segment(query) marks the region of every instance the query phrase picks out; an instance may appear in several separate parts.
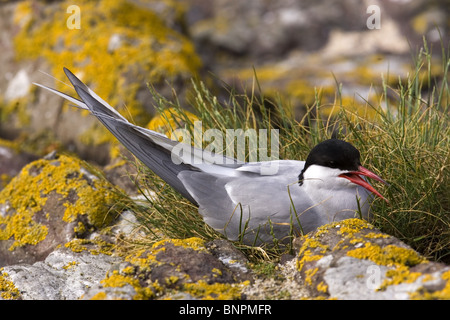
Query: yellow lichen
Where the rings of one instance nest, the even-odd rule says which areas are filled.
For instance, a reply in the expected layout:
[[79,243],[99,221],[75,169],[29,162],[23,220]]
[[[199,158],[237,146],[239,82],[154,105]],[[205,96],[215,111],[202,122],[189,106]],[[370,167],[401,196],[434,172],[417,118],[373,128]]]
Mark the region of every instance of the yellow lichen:
[[324,283],[322,280],[317,286],[317,291],[321,292],[326,293],[328,289],[328,286],[325,284]]
[[[140,6],[131,1],[124,0],[110,1],[103,0],[97,1],[80,0],[75,4],[79,9],[79,28],[70,28],[70,24],[77,12],[67,12],[68,7],[74,4],[72,0],[66,0],[50,6],[31,1],[25,1],[16,8],[14,20],[20,28],[14,40],[17,59],[45,58],[52,68],[51,73],[57,79],[65,79],[62,68],[66,66],[74,72],[85,82],[90,84],[97,94],[114,106],[124,110],[139,124],[147,123],[150,117],[136,98],[139,89],[147,82],[160,83],[164,80],[183,78],[189,78],[196,75],[201,65],[201,61],[192,42],[182,34],[170,28],[161,16],[144,5]],[[94,129],[81,137],[85,143],[96,144],[116,141],[103,127],[95,126],[102,129]],[[178,2],[167,2],[168,11],[173,9],[181,17],[180,10],[183,10]],[[67,87],[57,82],[57,88],[67,93]],[[33,19],[32,16],[40,14],[44,19]]]
[[[91,254],[95,255],[102,254],[108,255],[112,255],[114,245],[101,239],[97,237],[93,239],[81,239],[75,238],[68,242],[64,246],[70,249],[74,252],[78,253],[82,252],[87,251]],[[92,247],[89,250],[88,246]]]
[[107,294],[103,291],[99,292],[92,297],[91,300],[105,300],[107,298]]
[[68,263],[64,266],[63,265],[63,269],[67,270],[79,264],[79,263],[75,261],[72,261]]
[[222,271],[219,269],[215,268],[214,267],[211,271],[213,275],[213,277],[217,277],[222,275]]
[[77,226],[75,227],[74,228],[74,232],[79,233],[77,234],[81,234],[84,233],[86,231],[86,227],[82,222],[78,222]]
[[388,270],[385,275],[386,277],[383,282],[378,289],[379,290],[385,290],[388,286],[393,285],[397,285],[403,283],[411,283],[417,280],[422,274],[418,272],[410,272],[410,269],[407,267],[402,265],[398,265],[395,269]]
[[[0,216],[0,240],[15,239],[9,250],[29,244],[34,245],[45,239],[48,233],[47,227],[35,220],[35,214],[45,212],[44,219],[49,220],[49,215],[44,211],[49,195],[57,196],[66,208],[62,220],[68,223],[75,221],[79,215],[87,215],[89,222],[95,227],[100,227],[111,222],[114,217],[110,210],[120,199],[119,195],[106,180],[100,179],[89,173],[84,168],[82,160],[62,155],[56,159],[50,160],[41,159],[33,162],[24,167],[21,171],[0,193],[0,204],[6,208],[7,214]],[[89,174],[89,178],[84,176]]]
[[179,279],[179,277],[175,276],[170,276],[166,278],[165,281],[166,281],[166,285],[170,286],[171,285],[176,283]]
[[317,261],[324,257],[322,256],[324,255],[313,255],[309,252],[311,251],[305,251],[303,254],[303,255],[302,259],[298,260],[297,263],[297,269],[300,271],[302,271],[305,263],[308,262]]
[[310,106],[314,104],[316,96],[324,96],[322,95],[331,96],[335,94],[335,88],[330,86],[322,87],[316,87],[311,83],[307,80],[301,79],[297,79],[290,82],[287,87],[287,91],[291,97],[296,98],[304,104]]
[[114,270],[111,275],[109,275],[104,279],[99,282],[105,287],[122,287],[128,284],[132,285],[134,287],[139,285],[139,280],[135,279],[132,277],[128,275],[122,275],[116,270]]
[[209,284],[202,280],[197,281],[199,282],[193,283],[185,283],[182,290],[186,292],[194,296],[194,297],[206,300],[233,300],[240,299],[242,290],[245,286],[249,285],[249,281],[239,282],[241,283],[231,284],[219,283]]
[[2,299],[9,300],[16,300],[21,298],[21,296],[20,292],[15,286],[13,282],[8,279],[8,274],[5,272],[3,272],[3,268],[0,268],[0,296]]
[[128,266],[121,270],[122,273],[128,275],[126,274],[130,275],[135,273],[135,268],[132,266]]
[[317,268],[313,268],[315,269],[309,269],[305,271],[305,283],[309,285],[312,285],[312,277],[316,274],[319,269]]
[[347,252],[348,256],[360,259],[367,259],[372,261],[380,265],[389,266],[396,266],[400,265],[405,266],[413,266],[426,261],[426,259],[418,255],[418,253],[411,249],[404,248],[393,245],[389,245],[384,247],[381,247],[378,245],[367,242],[364,247],[351,250]]
[[[318,233],[315,236],[315,237],[308,235],[303,236],[303,242],[302,246],[299,251],[299,254],[302,258],[299,260],[297,260],[297,268],[300,272],[302,270],[305,263],[308,262],[320,260],[323,256],[323,254],[330,248],[326,245],[324,245],[317,239],[314,237],[320,238],[321,233],[325,229],[320,229]],[[315,249],[320,247],[319,253],[321,254],[316,254],[311,251],[311,249]]]
[[341,221],[332,223],[329,227],[339,227],[339,231],[337,233],[342,235],[351,236],[363,230],[364,229],[373,229],[374,227],[365,221],[361,219],[354,218],[352,219],[348,219]]
[[86,250],[87,250],[87,246],[84,245],[89,243],[89,240],[85,239],[73,239],[65,244],[65,247],[71,249],[73,252],[78,253],[82,252]]
[[[314,234],[304,236],[302,246],[299,252],[300,259],[297,260],[297,270],[304,271],[305,283],[309,285],[313,285],[313,278],[318,273],[318,268],[312,268],[304,270],[304,266],[308,262],[321,260],[329,247],[321,243],[320,239],[333,229],[337,234],[342,236],[342,239],[335,244],[331,251],[346,249],[347,256],[359,259],[365,259],[370,260],[379,265],[387,266],[392,268],[386,272],[386,278],[378,290],[383,290],[389,286],[416,281],[423,274],[416,272],[411,272],[409,268],[418,264],[429,262],[413,250],[394,245],[381,246],[370,241],[373,239],[386,239],[391,236],[377,232],[365,232],[375,227],[360,219],[348,219],[321,226]],[[327,288],[319,284],[316,289],[325,293]],[[351,245],[354,249],[348,250]]]
[[[444,287],[440,290],[430,292],[422,287],[417,290],[417,291],[410,294],[410,299],[415,300],[450,300],[450,271],[442,272],[441,279],[446,281]],[[425,282],[425,280],[422,281]]]
[[159,265],[163,262],[159,262],[156,258],[157,254],[166,250],[165,244],[172,244],[175,246],[181,246],[186,248],[190,248],[198,251],[207,250],[204,246],[205,241],[197,237],[193,237],[185,239],[164,239],[157,242],[152,245],[150,249],[144,249],[138,250],[126,256],[125,260],[143,269],[148,269],[152,265]]
[[144,300],[153,298],[156,296],[155,291],[158,291],[159,285],[151,286],[153,285],[147,286],[142,286],[138,279],[131,275],[125,275],[116,270],[114,270],[111,274],[106,276],[100,283],[105,287],[109,287],[120,288],[126,285],[131,285],[134,289],[136,293],[133,297],[134,300]]
[[[165,263],[157,260],[157,255],[167,250],[169,246],[173,246],[187,248],[199,251],[206,250],[204,240],[196,237],[186,239],[165,239],[154,243],[150,249],[142,249],[126,256],[124,259],[134,266],[129,268],[129,273],[125,269],[117,271],[110,275],[102,282],[104,286],[122,286],[128,284],[132,285],[139,293],[138,283],[147,285],[153,293],[159,295],[167,291],[169,294],[173,288],[183,291],[197,298],[204,299],[239,299],[244,286],[249,284],[249,281],[229,284],[219,283],[208,284],[207,279],[203,279],[193,283],[189,275],[182,271],[179,265],[175,265],[169,262],[170,266],[175,268],[177,274],[166,277],[162,279],[162,284],[155,282],[149,284],[148,275],[154,268]],[[211,269],[212,278],[217,277],[222,275],[222,270],[215,268]],[[205,275],[206,278],[211,277]]]

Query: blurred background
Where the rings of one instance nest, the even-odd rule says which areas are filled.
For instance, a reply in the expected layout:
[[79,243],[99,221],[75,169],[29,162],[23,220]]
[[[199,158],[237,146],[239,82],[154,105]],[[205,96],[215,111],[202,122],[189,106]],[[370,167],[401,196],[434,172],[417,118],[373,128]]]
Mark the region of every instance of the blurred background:
[[201,80],[226,104],[228,87],[240,92],[252,91],[257,79],[263,96],[279,99],[292,116],[300,119],[306,107],[311,107],[319,96],[324,112],[332,112],[338,87],[342,104],[356,112],[367,114],[367,102],[378,104],[383,82],[394,86],[414,69],[414,59],[425,41],[439,67],[443,47],[448,49],[450,24],[448,16],[450,5],[449,0],[326,0],[254,0],[250,1],[226,0],[178,0],[36,1],[0,1],[0,177],[5,181],[16,174],[26,162],[55,150],[74,152],[86,159],[105,165],[112,158],[110,144],[114,139],[91,117],[66,105],[63,100],[32,85],[37,82],[74,95],[61,68],[69,68],[103,98],[137,124],[145,126],[155,115],[154,102],[146,84],[151,85],[164,96],[172,99],[174,90],[182,103],[189,97],[192,78]]

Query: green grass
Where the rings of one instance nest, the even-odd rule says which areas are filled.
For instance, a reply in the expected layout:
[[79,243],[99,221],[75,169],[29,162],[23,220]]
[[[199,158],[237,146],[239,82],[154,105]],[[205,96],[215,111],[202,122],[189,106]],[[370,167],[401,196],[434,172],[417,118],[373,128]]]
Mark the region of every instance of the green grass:
[[[312,147],[321,141],[333,137],[349,141],[360,150],[363,164],[389,182],[389,186],[377,184],[376,188],[389,200],[389,205],[381,200],[375,200],[372,205],[374,216],[372,223],[383,231],[399,238],[427,257],[436,260],[450,261],[450,165],[449,154],[450,150],[449,107],[450,92],[448,83],[449,51],[442,50],[442,58],[437,75],[431,54],[425,42],[424,47],[412,58],[412,72],[407,76],[399,77],[399,85],[391,86],[382,81],[382,90],[377,93],[379,103],[375,105],[366,103],[365,107],[376,116],[366,117],[350,112],[343,104],[338,81],[335,104],[337,112],[324,118],[321,110],[329,106],[322,106],[319,91],[316,95],[314,104],[308,107],[302,119],[294,119],[286,105],[282,105],[282,99],[274,98],[269,99],[264,96],[256,78],[251,87],[245,89],[246,94],[241,94],[228,87],[229,99],[220,102],[202,82],[192,82],[192,94],[181,103],[175,92],[172,100],[162,97],[150,86],[150,90],[161,112],[170,108],[181,119],[180,126],[193,130],[193,123],[186,114],[182,105],[187,103],[202,123],[204,129],[269,129],[276,128],[280,130],[280,158],[304,160]],[[162,237],[181,238],[196,236],[209,240],[222,236],[204,224],[196,208],[184,199],[142,165],[138,165],[141,190],[155,190],[156,196],[147,198],[146,203],[136,204],[135,211],[140,214],[142,225],[153,240]],[[237,243],[252,259],[276,259],[285,249],[253,248]]]

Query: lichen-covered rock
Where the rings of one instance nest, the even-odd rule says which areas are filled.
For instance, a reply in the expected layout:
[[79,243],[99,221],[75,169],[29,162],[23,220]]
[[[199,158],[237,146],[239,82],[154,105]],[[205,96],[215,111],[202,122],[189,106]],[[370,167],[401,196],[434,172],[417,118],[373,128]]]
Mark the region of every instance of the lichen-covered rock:
[[118,216],[114,208],[123,196],[116,189],[105,180],[94,175],[87,165],[79,159],[63,155],[52,158],[36,160],[24,167],[21,171],[0,193],[0,266],[21,263],[31,263],[42,260],[59,245],[63,244],[75,238],[82,238],[103,227],[108,225]]
[[[206,245],[204,241],[198,238],[189,238],[184,240],[176,239],[169,239],[160,241],[152,245],[151,249],[144,249],[138,252],[128,254],[125,258],[126,264],[119,269],[108,273],[101,283],[85,295],[84,299],[146,299],[167,298],[222,299],[241,299],[243,288],[250,283],[250,272],[230,266],[234,264],[242,266],[243,261],[226,261],[217,257],[234,256],[240,256],[236,253],[230,254],[230,247],[225,248],[226,253],[218,254],[219,249],[216,243]],[[216,251],[213,255],[208,247]]]
[[[186,91],[185,82],[197,74],[201,66],[201,62],[190,39],[182,31],[183,6],[177,2],[171,1],[156,4],[126,0],[110,1],[90,1],[82,0],[75,4],[71,1],[57,1],[49,3],[26,1],[19,1],[12,4],[0,4],[0,14],[5,35],[0,41],[3,51],[0,63],[7,67],[5,74],[0,80],[0,91],[9,93],[0,97],[0,117],[5,121],[3,130],[34,133],[51,130],[62,143],[69,146],[83,156],[104,163],[112,156],[107,152],[95,152],[101,146],[108,151],[105,145],[116,141],[95,118],[87,117],[87,112],[70,108],[59,98],[52,97],[33,86],[32,82],[42,83],[74,95],[74,91],[68,92],[62,67],[68,67],[110,104],[140,125],[145,125],[154,114],[153,99],[147,88],[149,82],[163,95],[171,96],[172,92],[167,82],[171,83],[181,97]],[[53,85],[51,77],[42,74],[41,70],[58,80]],[[9,41],[4,45],[3,38]]]
[[350,219],[322,226],[314,233],[296,239],[296,246],[298,250],[297,267],[307,288],[313,297],[321,297],[343,299],[414,299],[429,298],[446,299],[450,298],[450,267],[437,263],[428,261],[408,246],[396,238],[383,233],[364,221],[357,219]]
[[80,299],[90,288],[98,283],[103,279],[105,275],[113,266],[121,261],[119,258],[106,253],[94,253],[100,249],[91,244],[86,244],[86,249],[79,252],[63,247],[52,252],[44,261],[40,261],[33,264],[22,264],[11,266],[7,266],[0,269],[0,296],[4,299],[45,300],[67,300]]

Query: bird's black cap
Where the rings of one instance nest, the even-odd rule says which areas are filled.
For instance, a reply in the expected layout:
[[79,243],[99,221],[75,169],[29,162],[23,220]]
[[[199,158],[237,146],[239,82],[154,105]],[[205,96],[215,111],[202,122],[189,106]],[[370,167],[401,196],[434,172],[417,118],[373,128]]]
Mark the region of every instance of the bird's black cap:
[[329,139],[317,144],[310,152],[306,160],[305,166],[299,176],[300,186],[303,182],[303,174],[309,166],[314,164],[332,168],[337,168],[341,170],[357,171],[360,165],[360,153],[354,146],[347,142],[337,139]]

